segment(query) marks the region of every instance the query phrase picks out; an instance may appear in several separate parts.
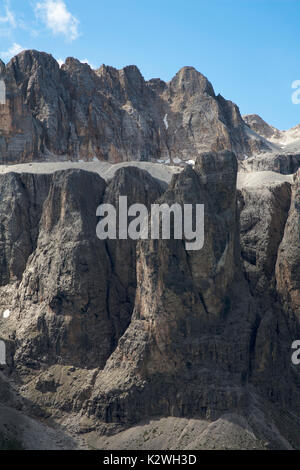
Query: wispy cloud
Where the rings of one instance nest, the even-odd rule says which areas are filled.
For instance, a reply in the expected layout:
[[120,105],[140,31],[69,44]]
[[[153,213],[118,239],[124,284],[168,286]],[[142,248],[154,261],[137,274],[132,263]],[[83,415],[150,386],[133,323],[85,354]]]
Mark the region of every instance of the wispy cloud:
[[32,22],[30,18],[26,21],[12,9],[10,0],[0,0],[0,36],[9,37],[13,40],[15,31],[22,30],[28,33],[33,37],[38,37],[38,31],[32,26]]
[[7,0],[4,2],[4,6],[1,11],[0,18],[0,23],[10,27],[13,28],[14,28],[18,25],[17,24],[14,12],[11,9],[9,0]]
[[9,60],[9,59],[23,51],[25,48],[21,46],[21,45],[17,43],[13,43],[13,45],[6,51],[0,52],[1,57],[5,60]]
[[35,9],[36,16],[41,19],[54,35],[62,34],[68,39],[72,41],[78,38],[79,34],[79,21],[68,9],[66,3],[62,0],[46,0],[37,3]]

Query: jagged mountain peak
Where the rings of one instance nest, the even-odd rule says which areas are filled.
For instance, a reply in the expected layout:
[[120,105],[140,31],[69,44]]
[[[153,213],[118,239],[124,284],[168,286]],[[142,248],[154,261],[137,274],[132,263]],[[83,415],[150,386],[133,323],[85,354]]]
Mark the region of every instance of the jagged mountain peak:
[[50,54],[32,49],[33,50],[25,50],[13,57],[7,65],[7,68],[14,67],[20,68],[25,71],[34,68],[38,67],[42,67],[46,69],[50,67],[55,67],[60,68],[55,58]]
[[67,57],[62,67],[65,68],[67,65],[67,67],[71,67],[84,69],[91,69],[90,65],[82,62],[76,58],[72,57]]
[[249,127],[260,135],[266,138],[269,138],[274,136],[274,135],[279,133],[280,131],[272,126],[271,126],[257,114],[247,114],[249,115],[244,115],[243,118],[245,122]]
[[280,130],[270,125],[265,121],[257,114],[252,114],[243,116],[244,121],[250,129],[266,139],[270,142],[277,147],[277,152],[288,154],[299,154],[300,140],[300,124],[297,125],[290,129],[286,130]]
[[182,67],[170,82],[166,83],[159,79],[146,81],[136,65],[129,65],[120,70],[103,64],[98,70],[92,70],[89,66],[72,57],[68,57],[60,69],[58,62],[49,54],[33,50],[26,50],[14,57],[6,67],[4,77],[8,97],[4,112],[0,116],[0,153],[2,162],[17,163],[43,159],[106,160],[114,163],[124,161],[156,161],[184,165],[190,160],[194,160],[204,151],[230,150],[235,152],[240,160],[267,146],[258,136],[250,139],[237,107],[232,103],[215,95],[212,85],[207,78],[193,67]]
[[123,73],[135,75],[141,77],[142,77],[142,75],[139,69],[136,65],[129,65],[120,70],[125,72]]
[[138,67],[134,65],[130,65],[125,67],[119,71],[120,80],[121,80],[125,87],[128,86],[132,87],[135,91],[136,92],[142,92],[142,91],[145,86],[145,81]]
[[115,68],[115,67],[104,64],[102,64],[96,71],[97,73],[101,75],[102,74],[118,74],[118,69]]
[[170,85],[172,89],[177,91],[186,92],[192,95],[198,92],[201,93],[205,93],[212,96],[215,96],[214,90],[212,85],[207,78],[193,67],[189,66],[185,66],[179,70],[173,79],[171,80]]

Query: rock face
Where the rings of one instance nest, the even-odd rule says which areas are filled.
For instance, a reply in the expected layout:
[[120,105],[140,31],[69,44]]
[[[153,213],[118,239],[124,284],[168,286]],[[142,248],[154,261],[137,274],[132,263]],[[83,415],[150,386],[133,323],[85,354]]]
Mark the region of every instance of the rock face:
[[[292,415],[292,408],[297,414],[299,401],[298,372],[292,367],[290,350],[294,335],[299,334],[299,321],[291,317],[278,299],[275,280],[275,266],[290,207],[291,189],[287,182],[258,192],[243,191],[239,194],[241,219],[241,248],[239,242],[239,227],[235,193],[236,163],[233,154],[224,152],[220,154],[205,154],[198,158],[195,170],[188,169],[175,178],[161,201],[170,204],[175,202],[204,203],[206,208],[204,249],[199,252],[187,252],[182,242],[174,241],[140,242],[137,265],[138,281],[134,312],[131,323],[105,367],[98,375],[88,406],[88,414],[101,422],[109,423],[109,429],[139,422],[146,416],[174,416],[181,418],[195,416],[210,420],[218,419],[227,411],[258,418],[256,407],[263,406],[266,421],[271,420],[280,430],[277,436],[271,436],[256,423],[256,435],[271,440],[270,447],[280,447],[278,435],[286,436],[287,429],[292,430],[293,438],[289,441],[292,446],[299,447],[299,441],[295,433],[298,426]],[[291,253],[297,249],[295,240],[289,237]],[[261,225],[259,214],[253,213],[258,207],[265,219]],[[285,419],[280,423],[280,410],[284,409]],[[240,251],[245,264],[240,263]]]
[[[3,406],[13,408],[37,418],[50,419],[80,438],[76,445],[109,446],[109,437],[104,444],[99,435],[114,434],[112,444],[120,447],[128,434],[125,430],[149,418],[159,419],[164,430],[175,417],[179,428],[193,418],[195,429],[215,429],[218,434],[215,440],[191,435],[187,442],[197,442],[199,447],[300,448],[298,418],[300,411],[299,370],[291,361],[291,344],[300,337],[299,310],[299,230],[298,203],[299,175],[290,178],[277,174],[258,179],[241,177],[236,191],[237,161],[234,153],[226,151],[205,153],[199,156],[194,169],[189,166],[174,176],[168,188],[145,171],[134,167],[120,167],[107,183],[98,173],[71,169],[47,174],[13,173],[2,174],[0,179],[1,201],[0,225],[1,243],[0,310],[10,309],[10,318],[0,318],[0,332],[7,345],[7,367],[0,379],[0,399]],[[152,203],[205,204],[205,235],[203,249],[196,251],[188,251],[184,240],[115,240],[100,241],[96,236],[96,209],[101,202],[117,205],[119,196],[128,196],[128,204],[139,202],[150,208]],[[2,377],[20,393],[17,401],[11,398],[10,385],[1,386]],[[227,440],[224,429],[231,429],[236,437]],[[176,434],[177,446],[185,446]],[[141,436],[139,432],[135,442],[140,442]]]
[[[248,345],[243,333],[232,349],[229,343],[229,324],[241,314],[241,301],[234,299],[231,290],[239,265],[237,253],[236,199],[235,194],[237,166],[233,153],[225,152],[220,154],[204,154],[197,162],[195,171],[189,168],[175,178],[160,202],[165,203],[204,203],[206,208],[206,240],[203,250],[195,252],[187,252],[182,241],[146,241],[140,243],[137,267],[138,283],[134,313],[130,326],[120,341],[118,347],[97,379],[90,411],[103,420],[108,415],[108,421],[122,423],[125,418],[133,423],[144,417],[158,414],[182,417],[196,415],[211,419],[230,406],[235,407],[242,406],[243,394],[238,388],[247,373],[245,366],[248,362]],[[247,302],[244,313],[246,325],[254,312]],[[234,358],[236,351],[245,361]],[[118,392],[116,397],[116,383]]]
[[[299,167],[298,130],[278,131],[256,115],[241,117],[236,105],[215,94],[211,83],[192,67],[182,68],[168,84],[156,79],[146,82],[135,65],[119,70],[105,66],[95,70],[70,57],[61,68],[50,55],[34,51],[26,51],[13,58],[7,66],[0,62],[0,78],[6,83],[6,104],[0,104],[0,163],[20,163],[62,159],[83,160],[82,168],[57,171],[34,172],[35,165],[18,167],[0,174],[0,337],[7,345],[7,365],[0,374],[0,407],[9,417],[14,407],[24,414],[58,423],[76,436],[85,435],[83,447],[89,442],[108,447],[130,441],[129,428],[148,418],[160,419],[160,429],[166,429],[175,421],[177,426],[194,426],[201,435],[187,439],[186,447],[195,441],[200,448],[219,447],[299,448],[300,369],[291,362],[291,344],[300,337],[299,218]],[[204,244],[201,250],[189,251],[184,240],[100,240],[96,237],[97,207],[103,203],[118,206],[119,196],[127,196],[129,205],[140,202],[150,209],[152,204],[205,204]],[[42,428],[23,417],[21,421],[38,431]],[[156,161],[182,165],[183,169],[159,165]],[[237,189],[238,166],[243,169]],[[232,431],[235,437],[226,441],[225,435]],[[176,445],[185,446],[180,433]],[[142,432],[155,432],[150,424]],[[213,443],[212,436],[215,429],[219,434]],[[107,162],[120,163],[113,168]],[[196,165],[185,165],[191,159]],[[105,438],[114,433],[111,442]]]
[[284,305],[286,309],[292,317],[296,317],[299,322],[300,315],[300,272],[299,268],[300,262],[300,170],[294,176],[294,181],[292,187],[292,197],[291,206],[282,241],[279,248],[278,257],[276,267],[276,276],[278,291],[283,300]]
[[250,114],[252,115],[247,115],[243,116],[243,119],[248,126],[254,131],[258,134],[265,138],[269,140],[275,139],[279,139],[281,136],[281,131],[280,131],[267,123],[258,115],[254,114]]
[[267,152],[255,156],[248,159],[242,163],[241,169],[247,172],[268,171],[272,171],[287,175],[293,174],[297,171],[300,166],[300,151],[296,147],[293,152],[292,149],[287,148],[285,152],[284,151],[271,153]]
[[227,149],[234,151],[240,159],[270,148],[269,144],[255,133],[249,134],[236,105],[220,96],[216,96],[210,82],[192,67],[185,67],[168,83],[156,79],[146,82],[137,67],[129,66],[119,70],[104,65],[96,71],[72,58],[68,58],[61,68],[51,55],[35,51],[25,51],[13,58],[6,67],[1,64],[0,77],[6,83],[6,105],[0,105],[0,163],[18,163],[36,160],[68,159],[89,161],[95,159],[117,162],[136,160],[141,161],[162,160],[178,164],[197,157],[202,151]]
[[288,130],[281,131],[272,126],[267,123],[259,116],[254,114],[243,116],[243,119],[249,128],[256,132],[259,135],[267,139],[271,142],[277,143],[282,147],[297,142],[298,148],[299,150],[300,128],[300,124]]
[[43,204],[49,190],[50,182],[50,178],[46,175],[42,175],[38,177],[28,174],[20,175],[12,173],[7,176],[1,174],[0,181],[1,202],[0,213],[1,235],[0,250],[1,254],[0,285],[3,286],[16,281],[21,280],[27,262],[29,257],[34,250],[36,246],[38,234],[38,225],[40,220]]
[[[19,284],[18,296],[10,307],[21,320],[15,337],[19,345],[16,360],[19,366],[41,367],[41,363],[50,365],[57,362],[90,368],[103,366],[130,322],[136,289],[135,242],[131,242],[126,245],[121,241],[101,242],[96,236],[96,209],[102,202],[115,204],[115,199],[124,192],[127,185],[131,189],[127,192],[129,204],[136,200],[148,206],[158,198],[162,192],[161,185],[147,173],[136,168],[119,169],[108,186],[101,177],[93,173],[71,170],[50,175],[23,175],[9,174],[8,178],[3,176],[1,197],[4,202],[1,206],[2,260],[1,272],[2,286],[15,282]],[[24,328],[33,335],[24,334]]]
[[268,144],[272,147],[271,151],[263,152],[264,153],[258,152],[245,160],[241,165],[241,169],[244,171],[273,171],[285,174],[294,174],[300,166],[300,125],[286,131],[279,130],[268,124],[258,115],[247,115],[242,117],[252,133],[254,132],[267,140]]
[[291,202],[291,185],[287,182],[279,182],[273,184],[242,188],[239,195],[240,209],[240,230],[241,254],[245,270],[247,274],[247,278],[254,292],[258,292],[263,294],[270,289],[275,290],[275,267],[277,259],[279,246],[282,240]]

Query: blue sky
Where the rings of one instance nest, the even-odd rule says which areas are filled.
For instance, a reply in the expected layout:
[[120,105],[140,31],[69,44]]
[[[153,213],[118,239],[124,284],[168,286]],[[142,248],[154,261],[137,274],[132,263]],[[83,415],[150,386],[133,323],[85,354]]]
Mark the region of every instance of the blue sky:
[[119,68],[132,64],[137,65],[146,79],[159,77],[166,81],[170,80],[180,68],[186,65],[193,66],[209,78],[217,92],[239,105],[242,114],[258,113],[269,123],[281,129],[286,129],[300,123],[300,106],[292,103],[292,83],[300,78],[299,32],[300,28],[300,0],[109,0],[0,0],[0,56],[6,62],[18,51],[31,48],[49,52],[59,61],[71,55],[98,67],[103,63]]

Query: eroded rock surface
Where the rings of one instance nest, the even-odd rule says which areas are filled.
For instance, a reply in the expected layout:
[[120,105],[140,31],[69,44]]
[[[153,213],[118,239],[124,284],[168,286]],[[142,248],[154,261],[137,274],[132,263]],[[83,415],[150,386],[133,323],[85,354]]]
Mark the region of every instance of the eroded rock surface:
[[[99,434],[115,434],[115,443],[119,433],[147,419],[158,418],[197,419],[196,425],[208,430],[197,441],[189,435],[189,444],[212,449],[211,428],[219,432],[215,447],[299,448],[299,371],[291,361],[291,343],[300,336],[298,307],[299,235],[298,199],[299,174],[292,177],[268,174],[263,178],[240,178],[237,192],[237,162],[235,154],[226,150],[200,154],[193,169],[189,166],[174,176],[169,186],[139,168],[122,167],[106,182],[98,173],[72,169],[47,174],[1,174],[0,185],[3,202],[0,220],[2,263],[1,268],[0,309],[10,309],[10,318],[0,318],[1,338],[6,340],[8,347],[7,379],[19,392],[18,409],[37,418],[50,419],[87,443],[102,443]],[[184,240],[115,241],[99,241],[96,236],[96,209],[101,202],[117,204],[119,196],[128,195],[128,204],[139,201],[149,208],[152,203],[205,204],[205,241],[201,251],[187,251]],[[225,440],[223,429],[229,429],[242,440]],[[119,434],[120,449],[129,434]]]
[[61,68],[52,56],[38,51],[30,50],[21,53],[12,59],[6,67],[2,64],[0,75],[6,85],[6,105],[0,105],[0,163],[20,163],[35,160],[49,160],[66,159],[90,161],[94,159],[109,161],[114,163],[133,160],[142,161],[161,160],[177,164],[196,158],[201,152],[211,150],[217,151],[226,149],[235,151],[240,159],[271,148],[268,142],[255,133],[249,134],[237,106],[220,96],[216,96],[209,81],[192,67],[183,67],[169,83],[156,79],[146,82],[136,66],[129,66],[119,70],[104,65],[95,70],[73,58],[68,58]]
[[129,205],[137,199],[148,206],[162,194],[162,185],[145,172],[136,168],[127,168],[119,170],[108,185],[98,174],[76,170],[57,172],[51,175],[3,175],[3,201],[7,201],[7,206],[2,204],[3,213],[1,227],[3,235],[2,248],[2,286],[15,282],[18,286],[18,293],[12,298],[13,306],[9,305],[10,300],[6,298],[6,305],[14,312],[11,321],[16,323],[16,317],[20,320],[15,333],[18,348],[16,360],[19,365],[38,367],[42,364],[62,363],[91,368],[103,366],[130,322],[134,302],[136,285],[135,248],[136,242],[111,241],[102,243],[96,236],[97,219],[95,210],[102,202],[114,204],[120,195],[124,195],[125,187],[130,188],[127,193]]
[[291,206],[282,241],[279,248],[276,270],[276,277],[278,290],[283,300],[285,307],[290,314],[299,320],[300,310],[300,229],[300,170],[294,176],[294,180],[292,186],[292,195]]

